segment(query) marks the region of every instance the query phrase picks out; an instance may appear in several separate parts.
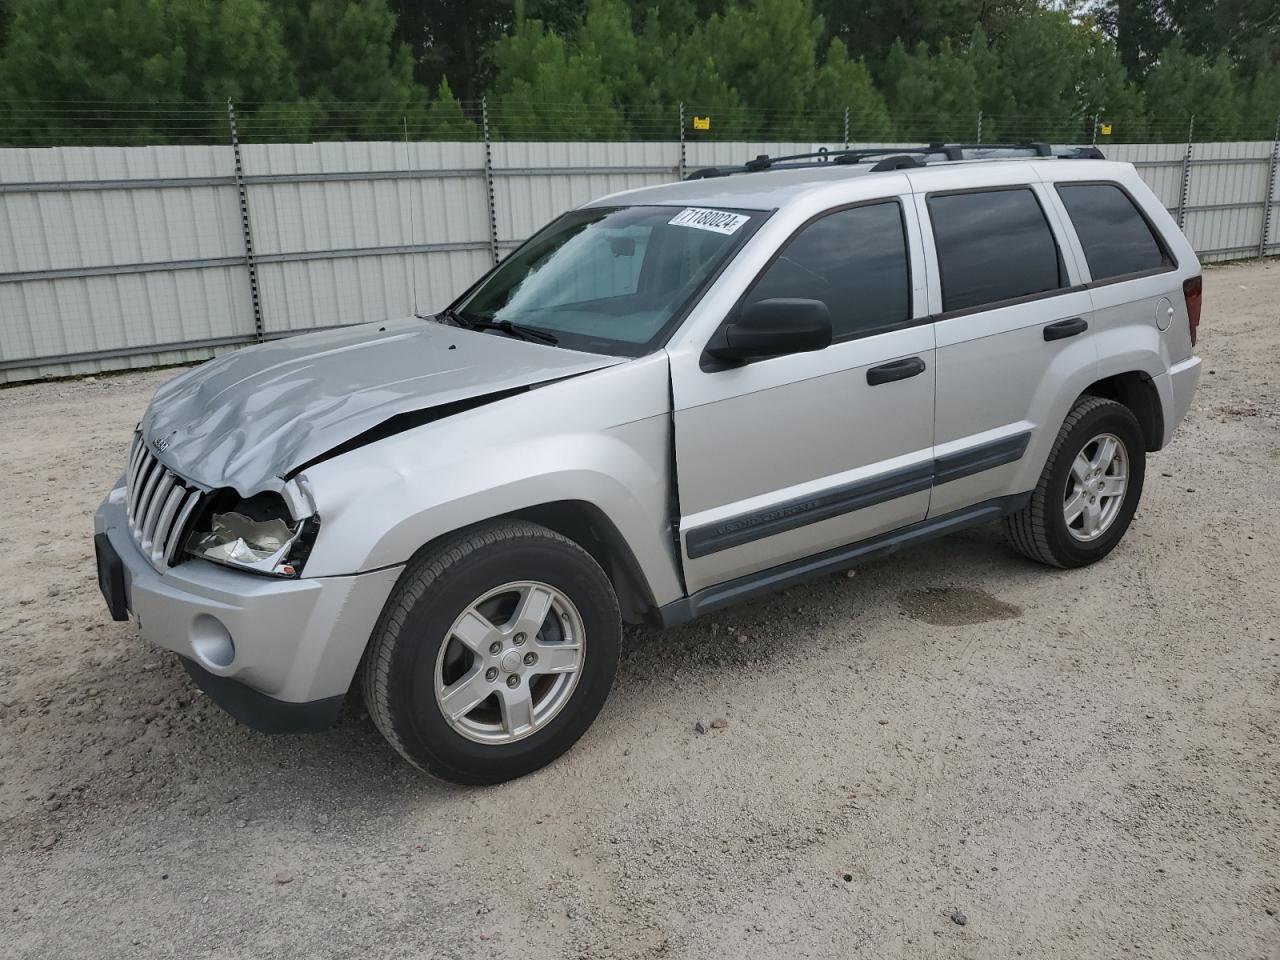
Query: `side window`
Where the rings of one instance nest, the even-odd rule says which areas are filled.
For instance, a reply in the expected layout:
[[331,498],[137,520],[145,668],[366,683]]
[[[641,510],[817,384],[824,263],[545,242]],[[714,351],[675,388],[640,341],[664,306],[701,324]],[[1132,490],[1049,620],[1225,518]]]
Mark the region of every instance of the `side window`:
[[1054,290],[1065,285],[1065,273],[1053,234],[1034,192],[1029,189],[1020,188],[930,196],[927,201],[939,264],[944,312],[972,308]]
[[910,281],[905,230],[900,205],[894,200],[834,212],[806,226],[788,242],[774,262],[766,268],[746,297],[746,304],[774,298],[802,298],[823,300],[830,311],[834,339],[850,338],[901,325],[910,320]]
[[1164,268],[1173,264],[1156,237],[1147,222],[1127,195],[1116,186],[1105,184],[1059,184],[1057,188],[1082,245],[1093,281]]

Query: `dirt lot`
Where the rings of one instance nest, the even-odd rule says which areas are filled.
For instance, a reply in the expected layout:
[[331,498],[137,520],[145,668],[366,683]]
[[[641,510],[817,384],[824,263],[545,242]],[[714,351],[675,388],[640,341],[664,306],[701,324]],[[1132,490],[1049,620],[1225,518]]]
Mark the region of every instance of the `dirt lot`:
[[[1191,415],[1172,447],[1149,462],[1147,489],[1131,534],[1106,563],[1080,572],[1048,572],[1012,555],[993,530],[976,530],[668,633],[631,629],[616,690],[596,725],[566,758],[532,777],[492,789],[458,789],[427,780],[397,760],[357,709],[326,735],[295,739],[263,736],[238,727],[195,691],[175,662],[108,619],[93,579],[91,513],[122,467],[127,437],[165,371],[0,390],[0,955],[7,957],[803,957],[1280,957],[1280,293],[1280,262],[1209,271],[1202,339],[1206,374]],[[695,734],[697,718],[723,716],[728,726]]]

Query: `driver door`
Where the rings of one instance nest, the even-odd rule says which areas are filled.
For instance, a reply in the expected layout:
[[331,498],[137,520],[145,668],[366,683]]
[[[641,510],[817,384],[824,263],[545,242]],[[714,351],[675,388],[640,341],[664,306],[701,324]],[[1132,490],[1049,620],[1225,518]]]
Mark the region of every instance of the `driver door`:
[[861,203],[823,213],[797,229],[755,279],[738,306],[767,298],[823,299],[832,317],[833,343],[824,349],[717,368],[703,357],[672,357],[673,405],[680,520],[679,541],[689,593],[923,520],[928,512],[932,475],[934,399],[934,334],[928,315],[924,266],[919,247],[917,214],[908,194]]

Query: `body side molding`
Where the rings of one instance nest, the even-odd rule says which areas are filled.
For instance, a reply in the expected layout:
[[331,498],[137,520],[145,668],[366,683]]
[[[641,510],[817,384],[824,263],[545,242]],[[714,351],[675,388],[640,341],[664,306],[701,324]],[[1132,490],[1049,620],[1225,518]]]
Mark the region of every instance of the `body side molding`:
[[694,559],[813,523],[818,522],[929,488],[932,483],[933,468],[931,463],[924,463],[843,485],[826,492],[784,501],[761,511],[739,515],[717,523],[699,527],[689,531],[686,538],[686,548],[690,559]]
[[1023,455],[1031,439],[1031,431],[1022,433],[986,443],[952,454],[934,459],[934,484],[939,485],[1019,460]]
[[688,559],[694,559],[885,502],[1015,461],[1022,458],[1032,434],[1027,432],[985,443],[917,465],[888,472],[805,497],[790,499],[761,510],[690,529],[684,539]]

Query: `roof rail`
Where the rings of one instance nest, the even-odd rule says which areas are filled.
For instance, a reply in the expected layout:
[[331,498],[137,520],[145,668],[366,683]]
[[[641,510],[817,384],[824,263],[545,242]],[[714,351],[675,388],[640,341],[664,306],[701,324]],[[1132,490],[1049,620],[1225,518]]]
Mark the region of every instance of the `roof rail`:
[[932,143],[924,147],[912,147],[827,150],[774,157],[761,154],[741,165],[703,168],[686,175],[686,181],[779,169],[798,169],[830,165],[851,165],[873,160],[879,161],[870,169],[880,171],[925,166],[932,162],[952,162],[968,160],[1053,157],[1063,159],[1106,159],[1096,146],[1057,148],[1042,142],[972,144]]

